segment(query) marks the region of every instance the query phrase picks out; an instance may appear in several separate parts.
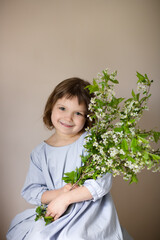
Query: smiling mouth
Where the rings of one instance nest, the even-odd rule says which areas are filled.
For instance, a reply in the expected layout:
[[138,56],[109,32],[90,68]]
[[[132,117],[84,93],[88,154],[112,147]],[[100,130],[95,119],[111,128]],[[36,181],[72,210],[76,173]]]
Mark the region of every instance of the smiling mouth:
[[70,128],[74,126],[66,123],[60,122],[61,124],[62,125],[68,128]]

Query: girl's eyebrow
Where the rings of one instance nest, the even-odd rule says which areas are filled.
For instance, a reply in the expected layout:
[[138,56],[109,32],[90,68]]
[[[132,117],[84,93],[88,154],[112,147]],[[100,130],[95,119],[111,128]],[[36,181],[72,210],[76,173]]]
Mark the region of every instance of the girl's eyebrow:
[[57,105],[66,106],[60,103],[57,103]]
[[67,108],[67,106],[63,104],[59,103],[55,104],[58,106],[61,106]]

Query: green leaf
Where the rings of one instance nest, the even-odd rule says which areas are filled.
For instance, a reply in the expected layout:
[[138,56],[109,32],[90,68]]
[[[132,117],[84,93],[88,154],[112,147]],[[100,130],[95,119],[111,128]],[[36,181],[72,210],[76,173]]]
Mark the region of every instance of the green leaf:
[[136,99],[135,100],[139,101],[139,98],[140,94],[139,92],[136,96]]
[[37,212],[36,216],[35,221],[39,221],[38,220],[45,217],[46,211],[46,206],[44,205],[40,205],[42,206],[38,206],[36,209],[36,214]]
[[36,213],[41,214],[42,212],[42,207],[40,206],[36,208]]
[[148,144],[149,142],[149,141],[142,137],[138,136],[138,139],[142,141],[143,143]]
[[55,219],[51,216],[46,216],[48,217],[44,217],[44,220],[46,224],[44,225],[47,225],[53,222],[54,220]]
[[114,128],[115,133],[116,132],[120,132],[124,130],[123,129],[122,127],[120,128],[116,127],[118,128]]
[[128,127],[129,126],[124,126],[124,129],[125,133],[130,133],[130,131]]
[[33,220],[38,221],[40,219],[39,215],[36,215],[36,218]]
[[130,123],[131,124],[135,122],[135,119],[131,119],[131,121],[130,119],[128,123]]
[[136,94],[135,93],[132,89],[132,94],[133,98],[135,101],[139,101],[139,99],[140,93]]
[[132,175],[131,179],[130,184],[134,182],[137,183],[138,181],[138,179],[136,175]]
[[135,163],[135,159],[131,158],[133,157],[128,156],[128,160],[132,162],[133,163]]
[[147,80],[149,80],[148,76],[147,75],[146,73],[145,75],[144,75]]
[[128,144],[126,140],[127,139],[123,139],[121,145],[121,146],[124,151],[128,151]]
[[109,76],[106,71],[103,70],[102,72],[106,80],[109,80]]
[[141,133],[137,135],[143,138],[145,138],[151,135],[151,132],[146,133],[147,132]]
[[119,84],[118,80],[114,79],[116,80],[110,79],[110,81],[116,84]]
[[88,88],[90,92],[90,93],[94,93],[94,92],[99,90],[98,84],[97,83],[95,79],[93,79],[93,84],[87,86],[84,88]]
[[149,158],[149,153],[145,151],[143,154],[143,158],[144,160],[148,160]]
[[160,156],[158,155],[149,153],[149,154],[152,158],[158,162],[159,162],[160,158]]
[[64,174],[65,176],[61,179],[63,180],[67,183],[69,183],[73,184],[77,182],[80,176],[82,171],[82,167],[78,168],[77,167],[75,171],[68,172]]
[[145,77],[141,74],[138,72],[137,71],[137,76],[139,80],[137,81],[140,82],[144,82],[145,81]]
[[130,145],[132,151],[135,152],[137,151],[137,139],[135,138],[133,138]]
[[75,171],[71,171],[73,172],[69,172],[64,174],[66,176],[61,179],[63,180],[67,183],[69,183],[73,184],[74,182],[75,175]]
[[127,156],[122,154],[120,154],[120,159],[124,160]]
[[154,141],[157,143],[159,141],[160,137],[160,132],[153,132]]
[[117,98],[118,104],[122,102],[125,98]]
[[133,99],[134,98],[130,98],[126,100],[125,99],[125,103],[131,102]]
[[132,91],[132,95],[135,100],[136,97],[136,95],[133,89]]

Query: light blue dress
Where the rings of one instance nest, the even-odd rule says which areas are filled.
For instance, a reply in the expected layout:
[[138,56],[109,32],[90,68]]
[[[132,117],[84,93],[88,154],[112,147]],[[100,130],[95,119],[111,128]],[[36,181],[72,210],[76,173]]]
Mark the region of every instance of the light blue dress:
[[[102,177],[96,180],[86,180],[84,184],[92,194],[93,198],[92,200],[77,203],[70,205],[66,213],[54,222],[46,226],[43,220],[34,221],[36,213],[35,212],[35,208],[26,210],[15,217],[12,222],[7,234],[7,240],[96,240],[114,240],[133,239],[128,236],[124,237],[122,228],[121,228],[113,201],[109,192],[112,184],[112,175],[108,173]],[[72,171],[77,167],[80,167],[82,163],[80,155],[85,154],[85,150],[83,146],[85,139],[86,133],[83,133],[78,140],[71,144],[61,147],[54,147],[43,142],[34,149],[31,154],[31,159],[29,171],[22,191],[22,195],[26,201],[37,206],[37,205],[41,205],[41,195],[47,190],[58,189],[65,185],[62,179],[64,173]]]

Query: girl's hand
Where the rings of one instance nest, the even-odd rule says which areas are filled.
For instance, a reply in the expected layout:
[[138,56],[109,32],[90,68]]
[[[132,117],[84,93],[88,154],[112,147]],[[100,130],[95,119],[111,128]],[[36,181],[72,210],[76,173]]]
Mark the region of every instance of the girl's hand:
[[84,201],[91,200],[93,197],[90,192],[85,186],[81,186],[81,187],[76,186],[73,190],[69,191],[66,192],[58,196],[49,203],[47,210],[46,216],[51,216],[56,220],[65,212],[70,204]]
[[70,191],[72,187],[72,184],[69,183],[65,185],[62,187],[62,192],[64,193]]
[[62,188],[64,193],[77,188],[80,186],[76,185],[73,185],[70,183],[67,184],[63,187]]
[[65,193],[59,196],[55,199],[50,202],[47,208],[46,218],[47,216],[51,216],[55,219],[53,220],[57,220],[67,209],[69,205],[68,198],[67,200],[67,195]]

